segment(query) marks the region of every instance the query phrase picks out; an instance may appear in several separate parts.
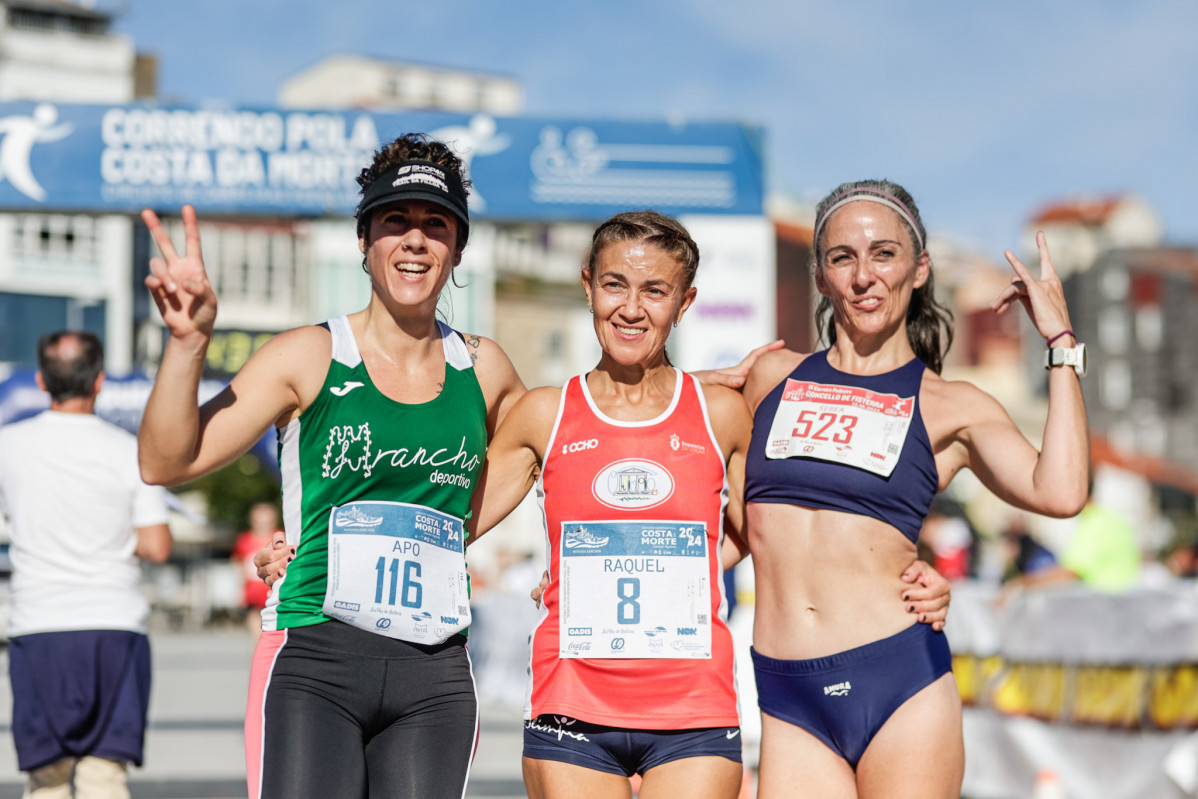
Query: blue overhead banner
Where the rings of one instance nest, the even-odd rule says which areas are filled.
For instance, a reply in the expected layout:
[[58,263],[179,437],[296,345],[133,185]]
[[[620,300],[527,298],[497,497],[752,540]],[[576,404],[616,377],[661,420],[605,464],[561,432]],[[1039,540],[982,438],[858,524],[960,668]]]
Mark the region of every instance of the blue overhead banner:
[[348,216],[359,197],[355,177],[379,146],[404,133],[420,131],[453,145],[465,160],[475,185],[470,198],[472,214],[493,219],[592,220],[634,207],[652,207],[667,213],[760,215],[763,211],[761,128],[731,123],[680,124],[448,114],[274,109],[234,109],[17,102],[0,105],[0,210],[135,212],[146,206],[169,211],[188,201],[206,214]]

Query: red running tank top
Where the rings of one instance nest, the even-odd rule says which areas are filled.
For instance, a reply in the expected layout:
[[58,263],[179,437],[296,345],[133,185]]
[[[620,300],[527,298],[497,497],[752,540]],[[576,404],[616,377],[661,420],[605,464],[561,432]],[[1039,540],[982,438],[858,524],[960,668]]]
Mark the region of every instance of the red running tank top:
[[696,379],[676,369],[675,393],[668,409],[656,419],[632,423],[609,418],[599,410],[580,376],[565,385],[537,487],[547,529],[550,582],[543,596],[543,615],[532,637],[528,718],[555,713],[606,726],[652,730],[739,726],[731,634],[726,626],[720,548],[727,489],[724,459],[713,434],[702,393]]

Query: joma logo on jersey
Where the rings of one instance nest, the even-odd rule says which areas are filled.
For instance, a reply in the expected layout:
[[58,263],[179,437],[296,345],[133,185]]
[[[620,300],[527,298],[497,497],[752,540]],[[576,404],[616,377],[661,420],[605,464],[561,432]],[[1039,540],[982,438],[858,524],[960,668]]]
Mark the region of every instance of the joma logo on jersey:
[[345,381],[342,386],[338,386],[330,387],[329,391],[337,397],[341,397],[345,396],[356,388],[364,387],[364,383],[356,381]]
[[592,492],[596,500],[607,506],[619,509],[644,509],[654,507],[667,501],[673,493],[675,482],[671,474],[661,465],[653,461],[629,459],[615,462],[601,469],[596,475],[592,484]]

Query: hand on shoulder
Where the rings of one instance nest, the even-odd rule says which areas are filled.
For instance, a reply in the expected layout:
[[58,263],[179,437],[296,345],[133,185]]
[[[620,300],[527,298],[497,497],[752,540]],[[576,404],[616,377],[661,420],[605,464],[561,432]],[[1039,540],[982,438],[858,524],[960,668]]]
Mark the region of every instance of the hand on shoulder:
[[763,398],[807,357],[808,353],[801,353],[786,349],[780,349],[762,354],[757,360],[750,371],[744,387],[744,398],[750,410],[754,411]]

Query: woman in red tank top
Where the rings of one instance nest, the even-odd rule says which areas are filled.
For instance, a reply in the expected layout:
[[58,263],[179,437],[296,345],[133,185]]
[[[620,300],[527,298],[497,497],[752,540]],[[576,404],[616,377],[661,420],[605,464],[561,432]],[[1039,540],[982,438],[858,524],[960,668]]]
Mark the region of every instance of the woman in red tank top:
[[[478,535],[506,516],[537,482],[540,486],[551,562],[543,615],[532,638],[530,703],[526,710],[524,774],[530,797],[629,796],[628,776],[642,774],[641,796],[736,797],[741,781],[739,721],[730,634],[724,623],[721,571],[747,554],[741,539],[743,474],[752,421],[741,394],[724,385],[705,385],[670,365],[664,344],[695,298],[699,250],[683,226],[669,217],[649,211],[616,215],[597,229],[581,278],[603,353],[597,367],[560,388],[534,388],[515,405],[492,441],[474,506]],[[947,591],[932,577],[933,589],[911,587],[912,606],[929,621],[942,621]]]

